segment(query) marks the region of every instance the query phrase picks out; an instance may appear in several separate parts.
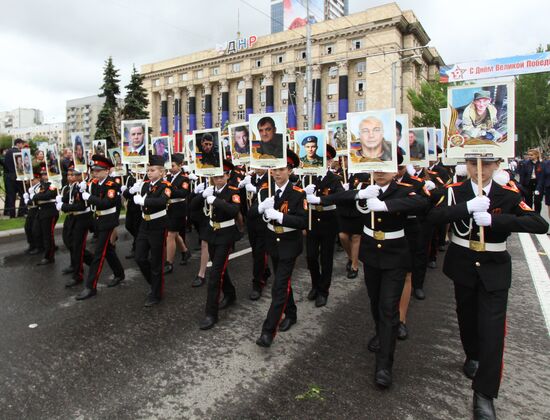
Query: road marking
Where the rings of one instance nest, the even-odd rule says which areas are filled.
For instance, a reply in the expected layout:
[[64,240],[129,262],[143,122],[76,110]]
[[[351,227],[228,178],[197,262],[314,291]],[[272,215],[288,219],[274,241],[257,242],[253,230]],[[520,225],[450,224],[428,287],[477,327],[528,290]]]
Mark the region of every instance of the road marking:
[[[542,260],[529,233],[519,233],[519,237],[531,275],[539,301],[549,335],[550,335],[550,279]],[[544,244],[545,240],[538,238],[542,246],[546,249]],[[550,245],[550,242],[545,245]],[[538,237],[543,235],[537,235]]]
[[[231,260],[240,256],[245,255],[251,252],[251,247],[249,247],[244,249],[233,253],[229,255],[229,260]],[[212,266],[212,262],[210,260],[207,264],[207,267],[211,267]]]
[[539,242],[543,248],[546,255],[550,257],[550,239],[547,234],[537,234],[536,236]]

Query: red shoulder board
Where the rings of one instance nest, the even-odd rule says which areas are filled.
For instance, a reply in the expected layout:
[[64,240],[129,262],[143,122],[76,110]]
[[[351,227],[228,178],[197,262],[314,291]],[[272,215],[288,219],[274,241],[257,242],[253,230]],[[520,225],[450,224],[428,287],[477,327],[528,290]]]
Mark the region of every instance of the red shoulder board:
[[167,181],[163,180],[162,183],[168,186],[171,186],[171,183]]
[[413,187],[413,185],[406,183],[401,182],[397,182],[397,184],[402,186],[409,187]]
[[260,187],[260,189],[266,188],[268,186],[267,182],[264,182]]
[[164,194],[168,197],[170,198],[172,193],[171,189],[169,188],[165,188],[164,190]]
[[431,194],[429,190],[428,190],[426,186],[423,186],[422,188],[425,194],[429,197],[431,196]]
[[416,176],[410,176],[411,179],[421,182],[424,182],[424,180]]
[[303,192],[304,190],[302,188],[295,186],[293,186],[293,190],[300,192]]
[[111,181],[107,181],[105,184],[108,186],[112,186],[113,184],[113,182]]
[[527,211],[533,211],[533,209],[532,209],[523,201],[522,200],[519,204],[519,206],[522,210]]
[[144,180],[143,183],[148,183],[151,181],[148,179],[146,180]]
[[445,188],[455,187],[458,186],[460,186],[464,183],[462,182],[458,182],[456,183],[450,184],[445,186]]
[[93,183],[97,184],[99,182],[97,178],[95,178],[92,180],[92,184]]
[[515,184],[515,183],[509,183],[511,184],[502,185],[502,189],[503,188],[507,190],[512,191],[516,193],[521,193]]
[[234,186],[230,185],[228,186],[229,188],[230,189],[238,191],[240,189]]

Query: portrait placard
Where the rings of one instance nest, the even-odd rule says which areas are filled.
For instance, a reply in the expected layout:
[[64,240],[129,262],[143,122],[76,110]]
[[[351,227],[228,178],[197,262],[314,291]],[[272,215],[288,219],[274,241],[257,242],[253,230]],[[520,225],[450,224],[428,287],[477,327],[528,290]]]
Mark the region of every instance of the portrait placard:
[[33,178],[32,156],[30,148],[24,148],[22,149],[21,150],[23,165],[24,177],[24,179],[29,180]]
[[193,143],[194,147],[193,151],[195,166],[195,171],[197,176],[219,176],[223,174],[223,145],[221,141],[221,133],[219,128],[217,129],[197,130],[193,132],[194,139]]
[[71,141],[73,152],[73,158],[75,169],[76,169],[82,172],[87,172],[87,156],[84,141],[84,133],[78,132],[76,133],[71,133]]
[[251,151],[250,163],[252,167],[257,168],[265,169],[286,167],[287,163],[286,159],[287,137],[286,113],[282,112],[278,113],[252,114],[249,117],[249,123]]
[[25,179],[25,175],[23,163],[23,157],[21,152],[16,152],[12,155],[16,174],[16,178],[18,181],[22,181]]
[[106,156],[107,154],[107,141],[104,139],[99,139],[97,140],[93,140],[92,144],[92,148],[93,152],[92,155],[97,155]]
[[428,150],[428,144],[427,140],[428,136],[427,132],[427,128],[410,128],[408,132],[408,145],[409,163],[415,166],[422,167],[429,167]]
[[300,147],[298,155],[300,159],[300,166],[302,174],[307,175],[320,175],[326,173],[326,154],[327,130],[299,130],[294,132],[294,140]]
[[136,163],[146,164],[148,161],[148,120],[144,119],[142,120],[127,120],[121,122],[121,130],[122,158],[122,162],[127,164]]
[[250,142],[249,123],[236,123],[228,126],[229,134],[229,140],[232,159],[233,163],[237,165],[248,164],[250,161]]
[[449,108],[439,108],[440,118],[440,122],[442,142],[442,163],[446,166],[454,166],[464,161],[463,159],[459,158],[450,158],[446,155],[448,138],[449,127],[451,112]]
[[119,148],[110,148],[112,149],[108,149],[109,156],[114,166],[114,168],[112,174],[115,176],[124,176],[127,174],[126,167],[122,162],[122,158],[121,149]]
[[59,187],[61,186],[62,180],[59,155],[58,150],[56,144],[49,144],[46,148],[45,152],[48,181]]
[[429,127],[427,128],[428,136],[428,159],[431,161],[435,161],[438,159],[437,154],[437,136],[435,127]]
[[338,155],[346,155],[348,150],[347,147],[347,120],[342,120],[340,121],[336,121],[328,122],[325,127],[328,133],[328,138],[329,144],[334,147]]
[[165,163],[165,168],[170,169],[171,167],[171,156],[172,152],[171,145],[172,143],[169,136],[163,136],[159,137],[153,137],[151,140],[151,145],[150,149],[152,155],[161,156]]
[[403,164],[405,165],[410,163],[409,150],[409,141],[408,137],[409,127],[409,118],[407,114],[396,114],[396,137],[399,150],[400,149],[403,156]]
[[185,135],[184,138],[184,150],[187,162],[190,169],[190,170],[194,170],[195,168],[194,144],[194,136],[192,135]]

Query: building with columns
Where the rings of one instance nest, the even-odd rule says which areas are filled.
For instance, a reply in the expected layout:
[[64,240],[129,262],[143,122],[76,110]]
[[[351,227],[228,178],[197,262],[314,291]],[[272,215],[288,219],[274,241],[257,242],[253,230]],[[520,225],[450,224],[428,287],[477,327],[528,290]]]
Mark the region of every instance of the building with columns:
[[402,11],[395,2],[361,12],[312,25],[313,100],[314,106],[313,121],[307,121],[306,102],[306,27],[259,37],[251,36],[228,44],[227,50],[213,49],[142,66],[141,71],[145,78],[144,85],[149,95],[149,111],[154,135],[172,135],[177,139],[198,129],[223,127],[228,123],[246,121],[251,113],[287,111],[289,129],[322,129],[327,122],[345,119],[348,112],[395,107],[398,113],[406,113],[413,118],[414,112],[405,94],[408,88],[418,89],[422,81],[434,78],[443,62],[436,49],[427,45],[430,39],[412,11]]

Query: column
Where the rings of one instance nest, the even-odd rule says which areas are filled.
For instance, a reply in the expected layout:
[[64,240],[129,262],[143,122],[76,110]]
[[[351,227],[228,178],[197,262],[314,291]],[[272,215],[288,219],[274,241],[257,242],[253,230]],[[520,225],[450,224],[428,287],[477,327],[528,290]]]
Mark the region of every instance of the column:
[[245,83],[245,107],[246,121],[250,120],[249,119],[249,115],[253,113],[253,81],[252,76],[248,75],[243,78],[243,79]]
[[273,76],[272,72],[267,72],[264,78],[264,86],[266,94],[266,112],[270,113],[275,111],[274,110],[274,93],[273,80]]
[[338,120],[344,120],[346,119],[349,107],[348,94],[348,65],[347,61],[343,61],[338,63],[339,82],[338,91],[339,98],[338,105]]
[[285,78],[287,85],[288,91],[287,110],[288,128],[291,130],[297,130],[297,113],[296,90],[296,81],[295,68],[285,70]]
[[212,128],[212,95],[211,90],[210,83],[207,82],[203,84],[204,91],[205,107],[205,127],[203,128],[207,129]]
[[181,94],[179,88],[173,88],[174,96],[173,121],[173,129],[174,149],[174,153],[183,151],[182,139],[181,120]]
[[195,87],[193,86],[188,86],[187,89],[188,93],[189,107],[189,131],[191,135],[197,128],[196,113],[196,106]]
[[161,98],[161,109],[160,128],[160,132],[161,136],[165,136],[168,135],[168,109],[167,94],[165,90],[164,90],[160,92]]
[[222,102],[221,106],[222,110],[221,123],[221,128],[225,127],[229,120],[229,86],[228,81],[224,79],[220,81],[220,91],[222,98]]
[[314,65],[312,70],[314,98],[313,99],[314,115],[313,128],[310,124],[310,129],[322,129],[322,120],[321,97],[321,72],[320,66]]

